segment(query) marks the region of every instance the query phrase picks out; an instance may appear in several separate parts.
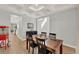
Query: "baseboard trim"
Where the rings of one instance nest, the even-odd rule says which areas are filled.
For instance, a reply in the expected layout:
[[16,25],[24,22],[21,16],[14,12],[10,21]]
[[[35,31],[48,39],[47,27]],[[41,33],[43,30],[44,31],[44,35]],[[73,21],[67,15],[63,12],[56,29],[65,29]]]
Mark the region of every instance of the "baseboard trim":
[[64,43],[62,44],[68,46],[70,47],[75,48],[77,47]]
[[21,41],[25,41],[26,39],[21,38],[23,37],[17,36]]

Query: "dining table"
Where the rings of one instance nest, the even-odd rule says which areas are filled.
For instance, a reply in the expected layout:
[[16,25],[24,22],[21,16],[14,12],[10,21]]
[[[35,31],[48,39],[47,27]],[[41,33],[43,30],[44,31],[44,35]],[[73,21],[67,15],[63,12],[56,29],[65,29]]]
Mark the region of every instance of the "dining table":
[[[45,39],[45,44],[48,49],[52,52],[52,50],[55,50],[55,53],[58,54],[62,54],[63,53],[63,49],[62,44],[63,46],[63,40],[59,39],[50,39],[49,37],[45,37],[37,35],[32,35],[34,41],[36,42],[36,36],[38,38]],[[26,37],[26,49],[28,49],[28,39]]]

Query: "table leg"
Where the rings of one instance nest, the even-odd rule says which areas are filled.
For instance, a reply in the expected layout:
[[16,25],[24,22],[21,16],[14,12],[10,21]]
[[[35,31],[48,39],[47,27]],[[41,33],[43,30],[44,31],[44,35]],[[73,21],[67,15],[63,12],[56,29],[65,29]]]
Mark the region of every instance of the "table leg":
[[62,54],[63,50],[62,45],[61,43],[60,50],[60,54]]
[[30,52],[30,42],[28,42],[28,52]]
[[26,49],[28,49],[28,39],[26,39]]

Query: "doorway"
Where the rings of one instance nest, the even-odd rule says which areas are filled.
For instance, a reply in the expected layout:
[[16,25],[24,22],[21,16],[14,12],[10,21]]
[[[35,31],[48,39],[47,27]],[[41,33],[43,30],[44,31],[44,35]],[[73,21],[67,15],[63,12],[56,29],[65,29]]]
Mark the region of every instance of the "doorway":
[[20,30],[19,32],[20,28],[20,24],[22,23],[22,17],[15,15],[11,15],[11,33],[17,35],[18,37]]

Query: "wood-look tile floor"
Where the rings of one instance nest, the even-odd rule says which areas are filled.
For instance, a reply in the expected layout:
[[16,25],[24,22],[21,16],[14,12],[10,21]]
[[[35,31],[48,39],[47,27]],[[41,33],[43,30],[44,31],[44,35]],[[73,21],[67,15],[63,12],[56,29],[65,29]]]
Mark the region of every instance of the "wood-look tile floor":
[[[27,51],[25,47],[25,42],[21,41],[16,35],[12,35],[11,44],[10,43],[11,46],[5,50],[4,48],[0,48],[0,54],[30,54],[32,53],[28,53],[28,49]],[[75,54],[75,49],[67,46],[63,46],[63,54]],[[37,54],[37,48],[36,47],[34,51],[36,51],[33,53]],[[30,50],[30,52],[31,52],[31,51]]]

